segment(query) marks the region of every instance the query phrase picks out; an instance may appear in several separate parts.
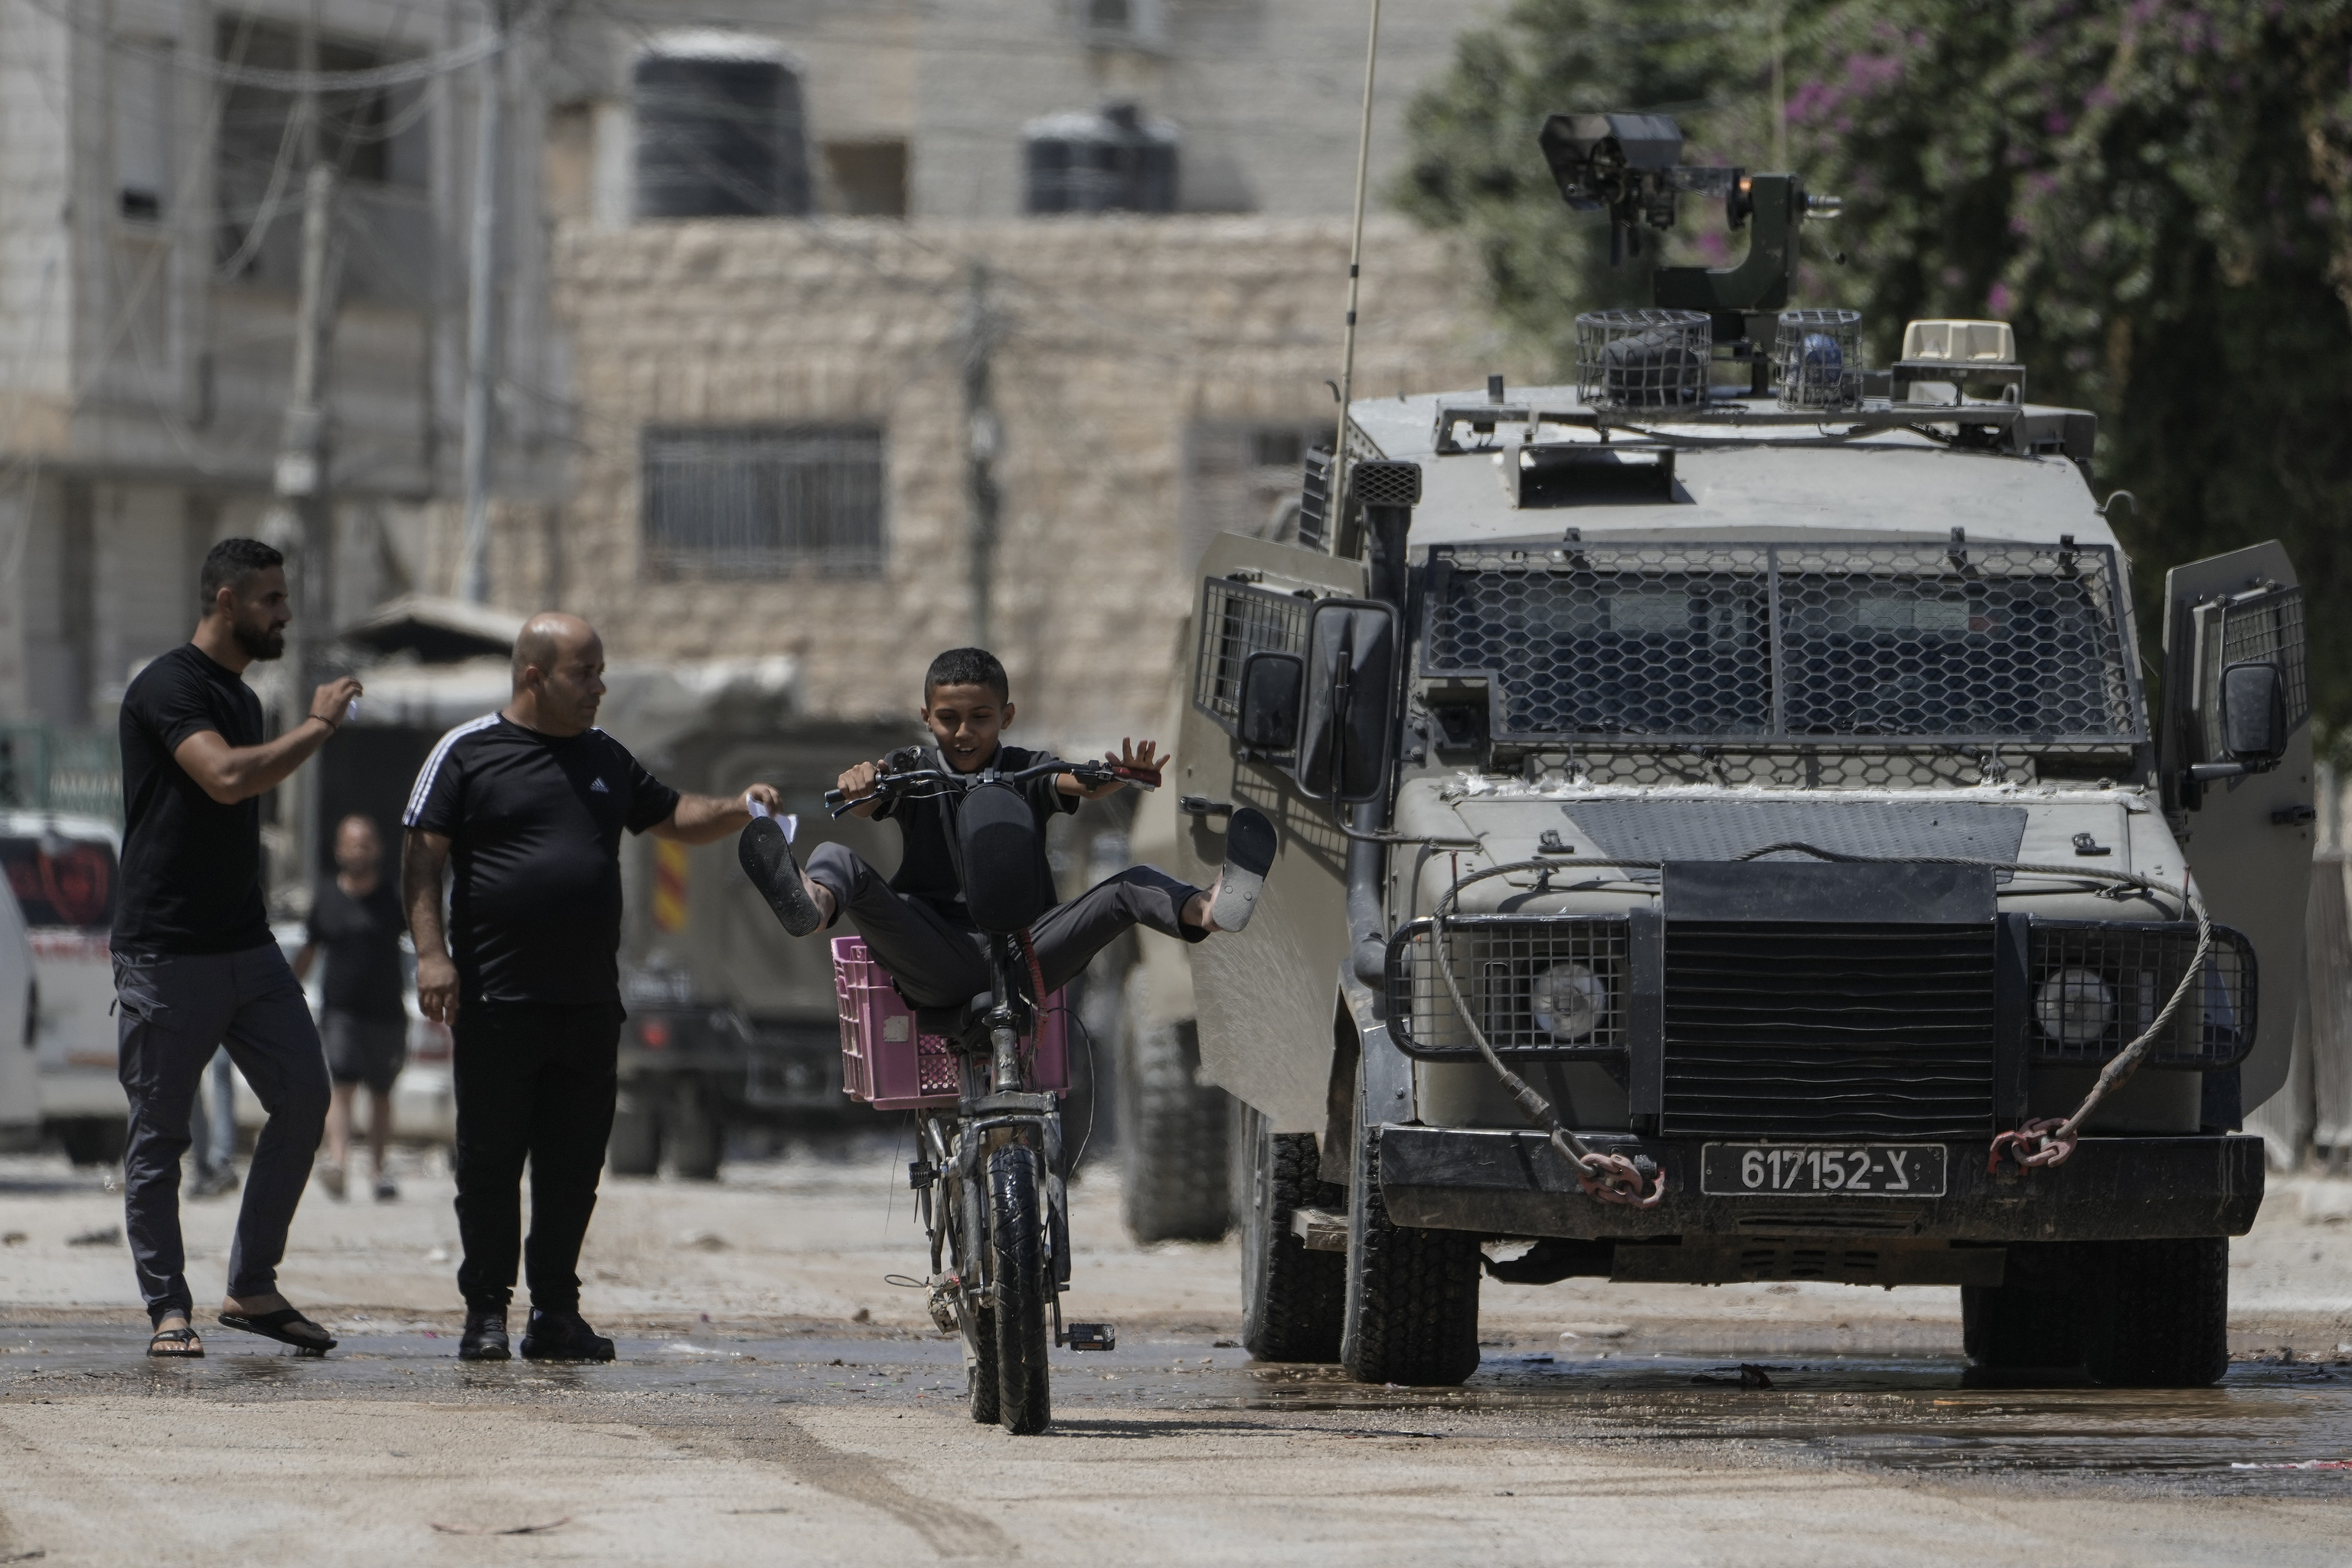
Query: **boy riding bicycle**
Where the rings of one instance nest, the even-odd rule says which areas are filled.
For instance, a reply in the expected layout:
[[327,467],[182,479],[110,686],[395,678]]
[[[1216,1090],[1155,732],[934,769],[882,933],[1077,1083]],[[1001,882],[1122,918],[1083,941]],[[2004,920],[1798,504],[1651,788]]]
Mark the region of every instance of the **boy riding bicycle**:
[[[954,858],[952,805],[945,792],[874,800],[877,781],[887,773],[929,767],[952,774],[1014,773],[1052,759],[1001,742],[1015,713],[1003,668],[991,653],[969,647],[940,654],[926,674],[922,717],[936,743],[850,768],[838,782],[856,816],[898,820],[905,839],[901,866],[887,881],[852,850],[833,842],[817,847],[803,871],[779,826],[757,823],[745,834],[745,865],[788,932],[797,937],[832,927],[845,911],[908,1003],[920,1007],[954,1007],[992,988],[984,942],[966,909]],[[1073,980],[1096,953],[1132,925],[1192,942],[1244,927],[1252,912],[1276,846],[1273,824],[1262,812],[1242,806],[1230,821],[1224,866],[1215,886],[1203,890],[1150,867],[1130,867],[1036,920],[1027,936],[1048,994]],[[1067,772],[1044,774],[1018,784],[1039,825],[1037,878],[1051,885],[1043,859],[1044,826],[1050,817],[1126,787],[1124,778],[1090,785]],[[1110,763],[1139,780],[1155,780],[1164,760],[1149,740],[1125,742]]]

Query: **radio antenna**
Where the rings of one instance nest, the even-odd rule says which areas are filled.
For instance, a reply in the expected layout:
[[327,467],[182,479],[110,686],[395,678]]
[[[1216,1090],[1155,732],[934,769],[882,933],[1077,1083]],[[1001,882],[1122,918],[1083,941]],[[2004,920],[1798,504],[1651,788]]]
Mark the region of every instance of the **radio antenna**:
[[[1337,519],[1344,519],[1350,465],[1348,426],[1356,342],[1363,232],[1368,184],[1369,147],[1372,119],[1374,82],[1382,0],[1370,0],[1370,18],[1354,197],[1341,373],[1331,498]],[[1336,547],[1340,531],[1334,529],[1331,543]]]

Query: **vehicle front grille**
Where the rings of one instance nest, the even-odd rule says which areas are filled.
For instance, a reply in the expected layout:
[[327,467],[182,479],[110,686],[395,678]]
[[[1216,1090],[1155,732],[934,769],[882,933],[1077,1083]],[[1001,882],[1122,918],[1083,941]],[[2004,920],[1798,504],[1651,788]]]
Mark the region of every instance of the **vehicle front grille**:
[[1778,924],[1668,920],[1664,931],[1662,1131],[1668,1136],[1815,1139],[1944,1139],[1990,1137],[1994,1121],[1995,931],[1991,922],[1949,925]]

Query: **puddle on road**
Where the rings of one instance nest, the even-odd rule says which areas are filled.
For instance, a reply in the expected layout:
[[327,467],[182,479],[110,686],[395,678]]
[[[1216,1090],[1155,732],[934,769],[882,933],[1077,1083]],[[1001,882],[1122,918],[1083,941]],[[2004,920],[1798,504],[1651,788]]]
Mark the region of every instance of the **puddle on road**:
[[[1477,1375],[1460,1390],[1377,1388],[1349,1383],[1336,1368],[1262,1366],[1197,1338],[1131,1341],[1111,1354],[1055,1355],[1055,1405],[1071,1431],[1138,1409],[1171,1415],[1247,1412],[1286,1427],[1361,1438],[1719,1443],[1930,1473],[2166,1479],[2234,1491],[2352,1497],[2352,1470],[2268,1468],[2352,1458],[2352,1363],[2239,1362],[2218,1388],[2188,1392],[1981,1385],[1952,1357],[1783,1357],[1762,1363],[1771,1388],[1740,1388],[1736,1362],[1613,1349],[1606,1358],[1490,1350]],[[355,1331],[325,1360],[288,1354],[217,1328],[203,1362],[147,1361],[132,1328],[17,1327],[0,1331],[0,1402],[25,1403],[130,1393],[233,1400],[322,1396],[530,1403],[582,1396],[686,1396],[790,1404],[867,1404],[962,1411],[963,1376],[959,1346],[939,1338],[703,1335],[620,1338],[622,1360],[609,1366],[459,1363],[449,1335]]]

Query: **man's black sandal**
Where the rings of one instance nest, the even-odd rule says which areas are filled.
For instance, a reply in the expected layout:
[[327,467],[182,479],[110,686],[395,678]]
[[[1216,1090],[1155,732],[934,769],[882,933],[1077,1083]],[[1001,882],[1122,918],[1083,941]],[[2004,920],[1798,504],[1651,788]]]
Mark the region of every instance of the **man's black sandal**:
[[[336,1347],[338,1341],[326,1335],[322,1327],[304,1317],[298,1310],[289,1307],[265,1313],[222,1312],[217,1319],[222,1325],[281,1342],[308,1354],[321,1355]],[[320,1339],[304,1338],[289,1331],[297,1324],[319,1331]]]
[[762,896],[788,934],[797,937],[814,933],[823,923],[823,915],[804,887],[800,868],[780,822],[772,816],[755,816],[739,837],[739,861],[751,882]]
[[190,1326],[176,1329],[154,1331],[146,1352],[149,1357],[163,1359],[202,1359],[205,1355],[205,1350],[195,1331]]
[[1278,833],[1271,818],[1255,807],[1243,806],[1234,812],[1227,826],[1224,859],[1216,893],[1208,914],[1219,931],[1233,932],[1241,931],[1250,920],[1278,848]]

